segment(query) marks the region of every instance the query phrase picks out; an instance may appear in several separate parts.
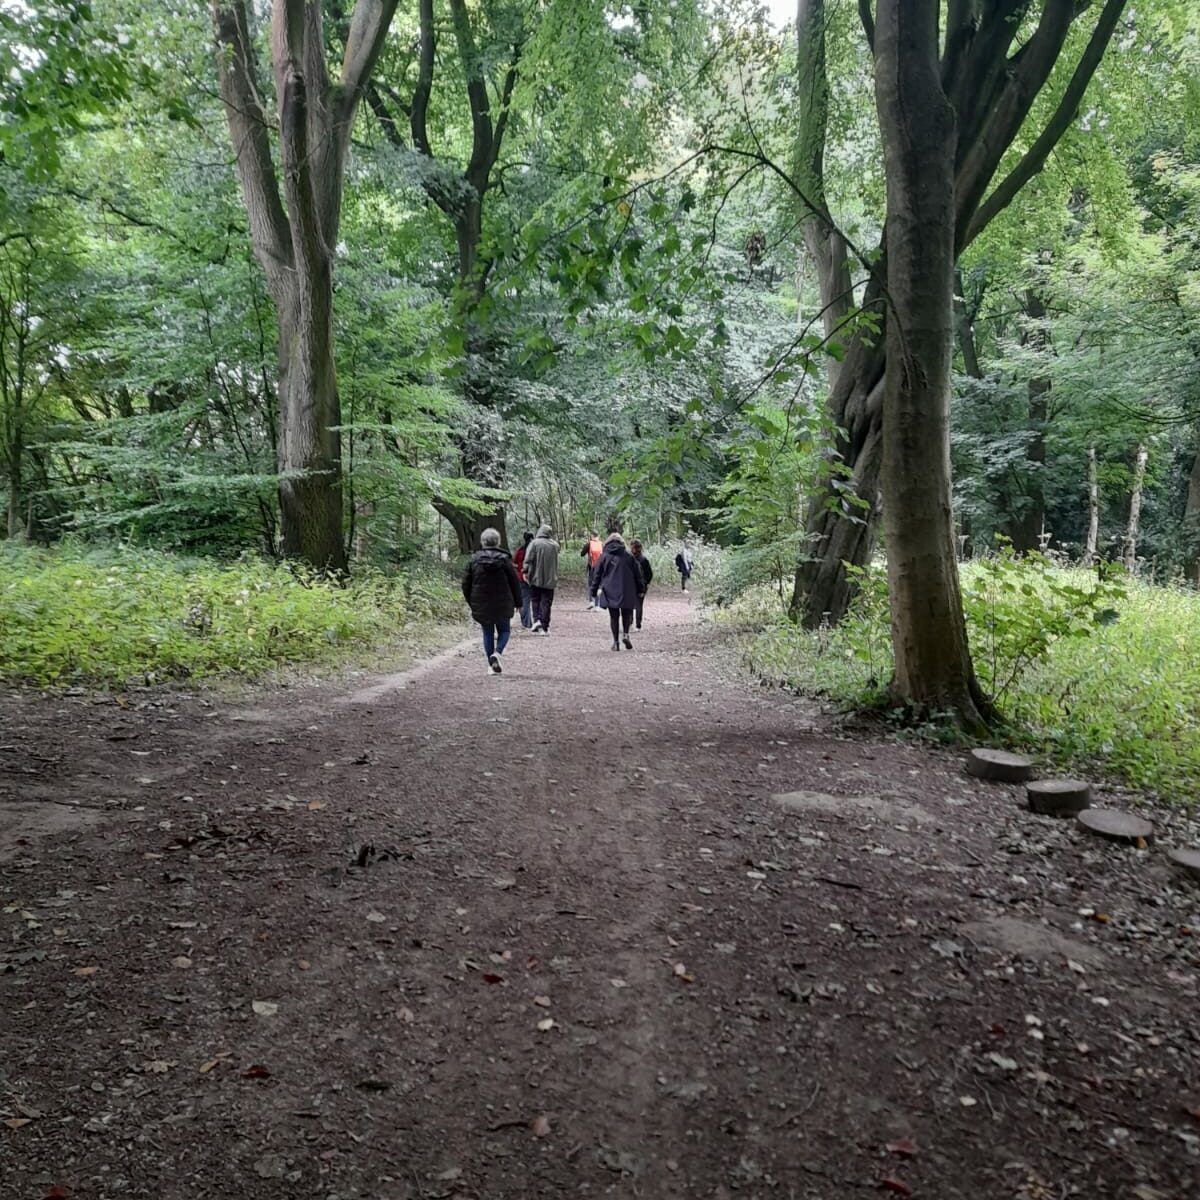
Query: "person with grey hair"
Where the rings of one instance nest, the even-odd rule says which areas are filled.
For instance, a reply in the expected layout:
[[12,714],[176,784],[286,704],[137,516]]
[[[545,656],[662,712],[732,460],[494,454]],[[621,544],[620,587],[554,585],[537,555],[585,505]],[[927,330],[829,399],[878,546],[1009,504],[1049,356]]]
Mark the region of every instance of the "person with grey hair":
[[501,675],[501,657],[509,640],[513,613],[521,604],[521,588],[516,569],[507,551],[501,548],[501,536],[495,528],[487,528],[480,535],[481,549],[472,555],[466,565],[462,580],[462,590],[474,620],[481,625],[483,646],[490,674]]
[[526,549],[524,564],[524,572],[531,589],[534,625],[531,633],[538,636],[548,636],[551,612],[558,576],[559,544],[554,540],[552,526],[543,523]]

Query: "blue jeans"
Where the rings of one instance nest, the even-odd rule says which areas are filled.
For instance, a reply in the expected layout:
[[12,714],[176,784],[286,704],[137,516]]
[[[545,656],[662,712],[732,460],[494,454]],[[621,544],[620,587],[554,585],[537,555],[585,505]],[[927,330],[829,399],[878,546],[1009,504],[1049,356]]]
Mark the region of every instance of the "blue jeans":
[[511,632],[511,620],[505,620],[492,623],[482,623],[482,636],[485,655],[490,659],[494,653],[502,653],[508,643]]
[[520,619],[522,626],[527,629],[532,626],[531,597],[531,586],[523,580],[520,585],[522,600]]

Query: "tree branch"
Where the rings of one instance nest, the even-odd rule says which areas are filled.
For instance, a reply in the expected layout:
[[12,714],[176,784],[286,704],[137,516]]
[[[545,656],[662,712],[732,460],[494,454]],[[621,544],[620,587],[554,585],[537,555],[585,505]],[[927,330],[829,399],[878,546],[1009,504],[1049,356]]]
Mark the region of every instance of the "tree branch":
[[410,122],[413,144],[418,151],[428,157],[433,158],[427,134],[427,113],[432,87],[436,41],[436,36],[433,25],[433,0],[419,0],[419,34],[418,79],[413,93]]
[[220,95],[224,104],[255,249],[274,291],[279,286],[282,273],[289,269],[292,259],[290,226],[280,198],[262,104],[244,0],[218,0],[212,5]]
[[861,22],[869,49],[874,55],[875,26],[871,0],[858,0],[858,10]]
[[466,86],[472,121],[472,151],[465,174],[467,179],[481,196],[486,187],[486,181],[493,159],[493,126],[490,111],[490,103],[478,49],[471,27],[465,0],[449,0],[453,27],[466,80]]
[[509,66],[503,83],[500,104],[500,112],[496,122],[491,155],[488,167],[489,173],[498,160],[509,118],[511,101],[518,75],[519,63],[524,43],[518,42],[514,44]]
[[398,5],[398,0],[357,0],[352,18],[342,63],[337,112],[335,118],[339,127],[349,128],[358,100],[363,94],[381,54],[386,36]]
[[970,223],[963,242],[964,248],[1010,203],[1030,179],[1042,169],[1050,153],[1066,133],[1075,118],[1087,88],[1107,49],[1128,0],[1107,0],[1082,56],[1058,105],[1042,132],[1014,167],[980,206]]

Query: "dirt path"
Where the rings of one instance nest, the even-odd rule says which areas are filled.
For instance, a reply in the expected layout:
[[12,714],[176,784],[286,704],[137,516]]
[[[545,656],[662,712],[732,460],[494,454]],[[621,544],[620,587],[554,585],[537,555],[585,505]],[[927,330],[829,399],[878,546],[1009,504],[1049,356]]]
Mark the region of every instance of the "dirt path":
[[804,703],[758,693],[727,679],[683,599],[658,592],[634,653],[609,651],[605,618],[560,595],[550,639],[515,638],[501,679],[489,678],[473,645],[353,693],[318,688],[266,696],[254,707],[198,696],[0,697],[0,1197],[340,1200],[527,1197],[845,1197],[874,1190],[934,1198],[1194,1197],[1200,1173],[1200,1037],[1197,1033],[1200,893],[1172,879],[1152,855],[1107,847],[1018,808],[1016,790],[967,780],[954,757],[843,732]]

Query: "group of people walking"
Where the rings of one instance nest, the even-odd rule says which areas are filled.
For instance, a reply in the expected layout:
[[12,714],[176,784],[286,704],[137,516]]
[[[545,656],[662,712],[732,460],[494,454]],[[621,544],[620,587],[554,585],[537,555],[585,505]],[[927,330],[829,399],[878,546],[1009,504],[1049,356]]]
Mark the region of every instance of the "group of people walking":
[[[559,546],[549,525],[542,524],[535,534],[526,531],[515,556],[502,549],[500,532],[490,528],[481,532],[481,548],[470,557],[463,574],[462,590],[473,617],[482,627],[483,647],[490,674],[502,674],[501,658],[509,641],[514,611],[520,610],[522,626],[536,636],[548,636],[558,579]],[[634,649],[630,631],[642,629],[645,597],[654,575],[639,539],[632,539],[628,546],[620,533],[612,533],[602,542],[594,531],[580,552],[587,561],[588,610],[608,609],[613,651]],[[686,548],[675,560],[686,592],[691,569],[691,555]]]

